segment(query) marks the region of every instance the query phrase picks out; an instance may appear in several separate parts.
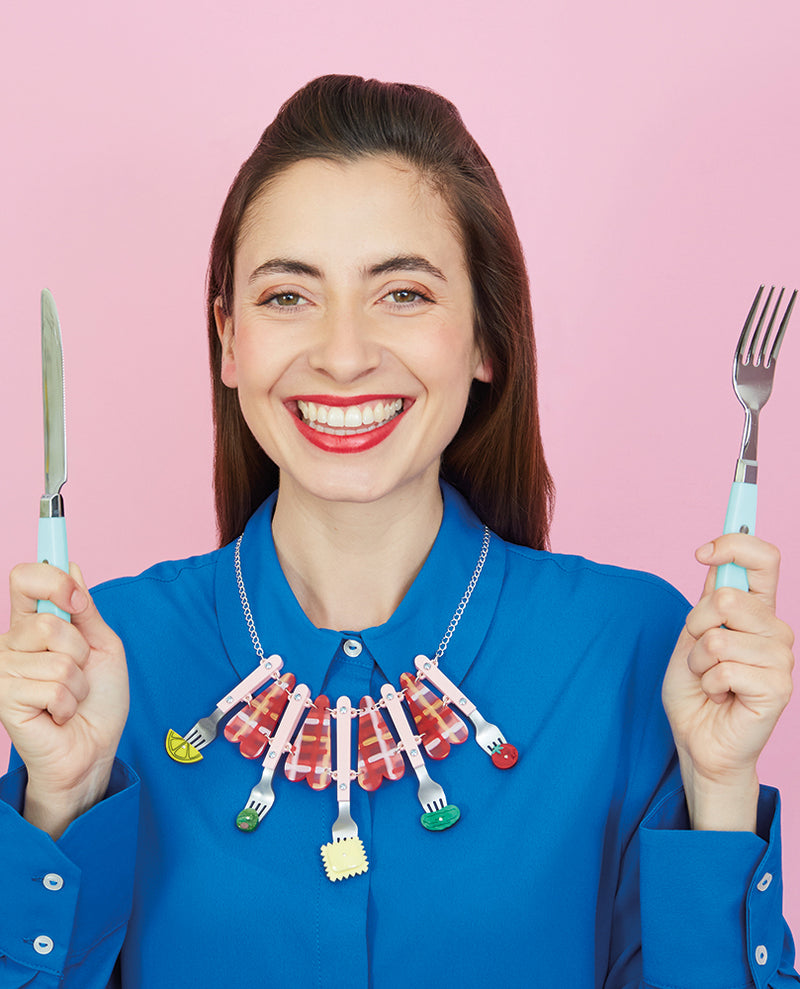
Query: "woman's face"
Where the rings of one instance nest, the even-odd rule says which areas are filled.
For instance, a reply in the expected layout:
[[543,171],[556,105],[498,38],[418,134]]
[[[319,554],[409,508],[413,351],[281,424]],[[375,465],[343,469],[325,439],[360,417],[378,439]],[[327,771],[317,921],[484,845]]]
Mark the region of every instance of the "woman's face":
[[409,485],[437,485],[440,456],[461,424],[472,379],[489,380],[489,370],[474,339],[472,291],[462,246],[444,201],[409,165],[390,158],[363,158],[349,164],[307,159],[282,172],[247,210],[235,258],[233,303],[229,314],[216,307],[217,324],[223,348],[222,381],[237,390],[243,415],[259,444],[281,470],[281,483],[330,501],[371,502]]

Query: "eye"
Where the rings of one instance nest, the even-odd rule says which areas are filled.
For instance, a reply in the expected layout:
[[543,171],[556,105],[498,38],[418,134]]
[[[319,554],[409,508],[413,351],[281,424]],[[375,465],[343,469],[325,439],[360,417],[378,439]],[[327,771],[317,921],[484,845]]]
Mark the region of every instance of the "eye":
[[259,303],[260,306],[266,306],[280,308],[295,308],[307,304],[307,300],[297,292],[288,291],[273,293]]
[[415,306],[422,302],[427,303],[433,303],[432,299],[416,289],[408,288],[400,288],[389,291],[383,298],[391,304],[400,308],[410,308]]

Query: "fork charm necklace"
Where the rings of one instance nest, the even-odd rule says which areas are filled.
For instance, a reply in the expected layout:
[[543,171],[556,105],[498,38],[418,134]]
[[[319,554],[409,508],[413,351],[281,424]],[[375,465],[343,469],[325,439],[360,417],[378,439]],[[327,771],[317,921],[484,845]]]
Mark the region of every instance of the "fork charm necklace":
[[[465,592],[433,657],[418,654],[414,661],[416,674],[402,673],[399,688],[385,682],[378,700],[365,695],[356,709],[348,696],[340,696],[332,708],[323,693],[312,702],[310,689],[290,672],[281,673],[284,660],[276,654],[265,656],[253,619],[241,569],[240,536],[235,546],[234,567],[243,613],[259,663],[257,668],[220,700],[211,715],[201,719],[185,736],[169,730],[166,741],[167,753],[178,762],[195,762],[204,758],[199,751],[215,739],[220,721],[240,705],[244,705],[225,725],[224,736],[239,745],[241,753],[252,760],[264,754],[262,775],[236,819],[237,828],[248,833],[255,830],[274,804],[273,775],[285,754],[284,772],[289,780],[305,780],[313,790],[323,790],[335,781],[338,815],[332,826],[332,841],[320,847],[322,862],[329,880],[336,881],[368,871],[366,853],[350,811],[350,785],[355,778],[368,791],[376,790],[384,779],[401,779],[405,770],[404,754],[417,777],[422,826],[431,831],[446,830],[460,819],[460,808],[448,802],[443,788],[429,776],[422,751],[435,760],[448,756],[451,744],[460,744],[468,738],[467,726],[450,704],[473,723],[477,743],[500,769],[512,768],[519,755],[497,727],[484,719],[472,701],[438,667],[476,586],[489,550],[490,530],[484,527],[481,551]],[[357,770],[353,770],[351,754],[351,721],[358,718]],[[331,721],[335,722],[336,768],[332,768]],[[385,711],[399,740],[395,739],[383,715]],[[273,683],[254,696],[270,679]],[[434,685],[441,698],[424,682]]]

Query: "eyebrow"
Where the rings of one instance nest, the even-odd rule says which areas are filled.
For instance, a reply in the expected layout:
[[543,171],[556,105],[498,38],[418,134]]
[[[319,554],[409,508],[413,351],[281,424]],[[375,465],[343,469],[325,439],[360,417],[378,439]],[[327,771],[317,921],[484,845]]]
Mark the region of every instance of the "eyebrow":
[[294,259],[284,258],[277,258],[266,261],[257,267],[251,274],[249,278],[249,284],[261,276],[267,274],[292,274],[303,275],[315,278],[322,278],[321,270],[309,264]]
[[[371,277],[394,272],[414,270],[423,271],[443,281],[447,281],[443,272],[424,257],[417,255],[396,255],[365,269],[365,274]],[[322,271],[317,267],[296,259],[286,258],[275,258],[264,262],[253,271],[248,279],[250,283],[267,274],[295,274],[320,279],[324,276]]]
[[442,271],[425,258],[417,255],[398,255],[370,267],[368,271],[369,275],[377,275],[399,271],[418,270],[423,271],[446,282],[446,278]]

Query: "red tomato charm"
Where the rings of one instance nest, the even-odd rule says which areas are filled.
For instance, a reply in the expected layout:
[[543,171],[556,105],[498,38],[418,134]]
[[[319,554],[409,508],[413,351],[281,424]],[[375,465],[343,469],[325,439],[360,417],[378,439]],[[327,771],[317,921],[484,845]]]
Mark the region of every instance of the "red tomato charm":
[[491,755],[492,761],[497,768],[502,769],[508,769],[515,765],[518,759],[518,751],[511,743],[504,743],[496,748]]

